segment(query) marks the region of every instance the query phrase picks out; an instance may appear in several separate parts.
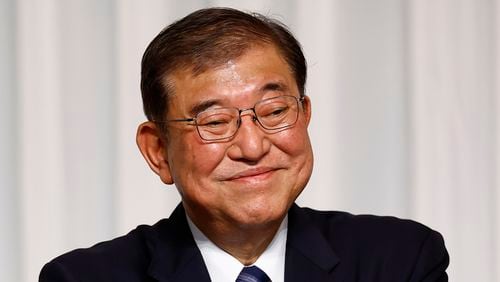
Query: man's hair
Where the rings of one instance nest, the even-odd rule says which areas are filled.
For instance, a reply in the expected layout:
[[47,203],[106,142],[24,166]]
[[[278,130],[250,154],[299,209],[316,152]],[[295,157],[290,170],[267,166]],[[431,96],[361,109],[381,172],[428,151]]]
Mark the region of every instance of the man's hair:
[[157,35],[148,46],[142,58],[141,87],[144,111],[149,121],[163,121],[166,116],[168,97],[174,89],[168,81],[169,75],[180,70],[188,70],[194,75],[198,75],[212,68],[218,67],[230,60],[236,59],[243,55],[250,47],[269,44],[275,47],[287,63],[295,79],[300,95],[304,95],[307,71],[306,62],[299,43],[284,24],[277,21],[256,13],[251,14],[228,8],[209,8],[196,11],[168,26]]

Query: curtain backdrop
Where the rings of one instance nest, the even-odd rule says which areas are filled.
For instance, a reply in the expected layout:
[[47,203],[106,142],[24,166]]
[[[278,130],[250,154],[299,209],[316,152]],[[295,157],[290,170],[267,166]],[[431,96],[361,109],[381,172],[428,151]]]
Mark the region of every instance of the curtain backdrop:
[[500,183],[500,104],[499,93],[500,71],[500,4],[498,0],[345,0],[303,1],[297,0],[261,1],[59,0],[0,0],[0,281],[35,281],[42,264],[63,252],[121,235],[140,224],[151,224],[168,215],[180,200],[174,186],[163,186],[143,161],[135,144],[135,129],[143,119],[139,85],[141,56],[149,41],[167,24],[198,8],[213,6],[228,6],[270,15],[286,23],[301,41],[309,64],[308,95],[312,98],[313,118],[310,131],[315,153],[315,169],[310,182],[298,203],[317,208],[396,216],[418,220],[443,233],[451,256],[450,281],[500,281]]

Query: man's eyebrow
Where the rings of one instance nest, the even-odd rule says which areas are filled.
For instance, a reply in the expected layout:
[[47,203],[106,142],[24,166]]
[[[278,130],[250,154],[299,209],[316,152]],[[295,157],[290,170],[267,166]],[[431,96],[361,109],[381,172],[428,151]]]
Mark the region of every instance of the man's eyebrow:
[[278,81],[273,81],[275,82],[270,82],[265,84],[261,89],[261,92],[272,91],[286,92],[288,91],[288,87],[285,83]]
[[[195,116],[199,113],[202,112],[215,105],[218,105],[222,103],[220,99],[210,99],[208,100],[202,101],[192,106],[189,112],[191,116]],[[288,91],[289,87],[284,83],[279,81],[275,81],[267,83],[260,88],[260,92],[275,91],[284,92]]]
[[199,113],[213,106],[221,103],[222,102],[218,99],[212,99],[208,100],[202,101],[192,106],[189,112],[192,115],[190,116],[195,116]]

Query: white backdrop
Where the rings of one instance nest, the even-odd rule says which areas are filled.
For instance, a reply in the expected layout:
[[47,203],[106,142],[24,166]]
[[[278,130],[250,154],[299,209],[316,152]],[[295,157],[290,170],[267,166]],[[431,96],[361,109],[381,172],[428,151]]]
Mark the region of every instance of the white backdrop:
[[359,213],[389,214],[418,220],[443,233],[451,256],[450,281],[500,281],[500,188],[500,102],[499,95],[500,70],[500,4],[498,0],[387,0],[261,1],[59,0],[0,0],[0,281],[36,281],[41,265],[60,253],[120,235],[142,223],[153,223],[169,214],[179,200],[174,187],[163,186],[146,165],[135,146],[135,128],[143,119],[139,87],[140,58],[148,42],[168,23],[196,9],[211,6],[228,6],[261,12],[276,17],[289,25],[302,43],[309,63],[308,93],[313,101],[312,139],[315,152],[315,170],[307,189],[299,200],[300,204],[322,209],[339,209]]

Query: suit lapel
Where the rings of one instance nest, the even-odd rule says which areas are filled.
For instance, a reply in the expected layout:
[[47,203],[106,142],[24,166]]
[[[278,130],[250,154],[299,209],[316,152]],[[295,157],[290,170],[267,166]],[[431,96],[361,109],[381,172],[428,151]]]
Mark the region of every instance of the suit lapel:
[[145,237],[149,249],[151,254],[151,262],[148,271],[149,275],[159,281],[169,282],[182,281],[210,281],[209,275],[201,254],[193,238],[187,222],[185,213],[181,203],[174,211],[168,220],[162,220],[157,224],[155,232],[149,232]]
[[[195,243],[188,225],[182,203],[174,211],[168,220],[163,220],[156,224],[152,230],[144,233],[145,240],[151,256],[151,262],[148,269],[148,274],[158,281],[167,282],[187,281],[208,282],[210,278],[201,254]],[[288,223],[287,247],[285,261],[285,282],[306,281],[332,281],[333,270],[339,262],[329,243],[324,237],[316,225],[310,221],[306,212],[294,204],[289,212]]]
[[304,211],[294,204],[289,212],[289,218],[287,246],[285,261],[285,282],[302,281],[332,281],[333,275],[333,270],[340,261],[333,251],[330,244],[321,233],[317,226],[309,219],[305,211]]

